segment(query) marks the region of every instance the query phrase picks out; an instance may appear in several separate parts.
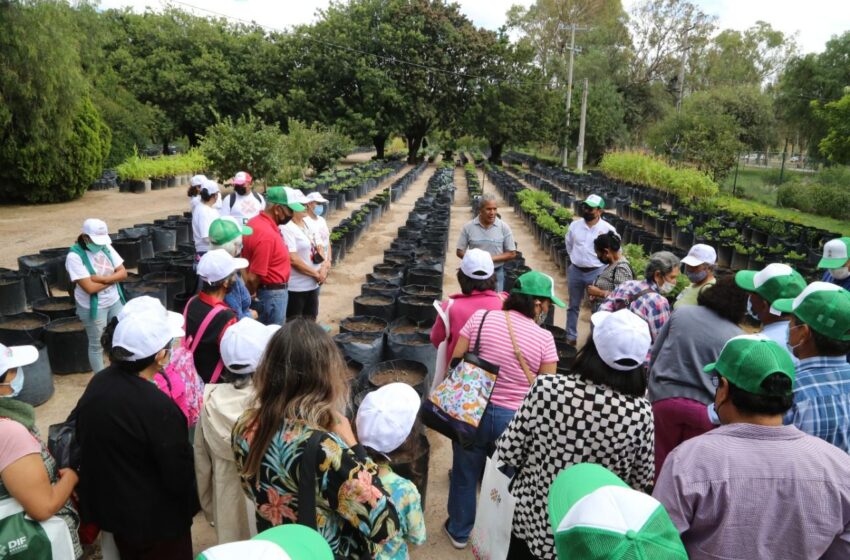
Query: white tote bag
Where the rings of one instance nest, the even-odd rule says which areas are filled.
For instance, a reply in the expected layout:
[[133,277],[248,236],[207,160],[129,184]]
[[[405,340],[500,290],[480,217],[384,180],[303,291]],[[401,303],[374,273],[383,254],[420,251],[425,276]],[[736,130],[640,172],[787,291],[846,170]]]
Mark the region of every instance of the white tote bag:
[[38,522],[28,517],[19,502],[13,498],[0,499],[0,558],[13,558],[47,560],[75,560],[75,555],[69,527],[63,520],[55,515],[44,521]]
[[470,538],[473,555],[478,560],[506,560],[511,539],[513,517],[516,501],[509,491],[510,478],[503,474],[499,469],[498,453],[494,453],[493,459],[488,457],[481,486],[474,525]]
[[446,335],[444,339],[438,346],[437,351],[434,371],[434,375],[431,386],[431,391],[439,385],[444,379],[447,372],[450,356],[448,356],[448,340],[450,336],[450,324],[448,312],[451,307],[454,300],[449,298],[447,307],[443,311],[440,300],[434,300],[433,305],[437,311],[438,317],[444,322]]

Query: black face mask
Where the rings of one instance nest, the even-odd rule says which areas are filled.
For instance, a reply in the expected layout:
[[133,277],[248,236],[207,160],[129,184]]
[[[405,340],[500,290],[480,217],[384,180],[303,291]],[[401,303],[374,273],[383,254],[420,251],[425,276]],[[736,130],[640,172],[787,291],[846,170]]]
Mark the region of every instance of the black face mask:
[[288,214],[284,211],[283,212],[283,217],[278,223],[278,225],[285,225],[291,221],[292,217],[292,215]]
[[240,196],[243,196],[247,194],[247,188],[243,185],[238,185],[234,187],[235,192]]
[[589,222],[595,220],[597,217],[594,211],[592,210],[586,210],[583,212],[583,216],[584,220]]

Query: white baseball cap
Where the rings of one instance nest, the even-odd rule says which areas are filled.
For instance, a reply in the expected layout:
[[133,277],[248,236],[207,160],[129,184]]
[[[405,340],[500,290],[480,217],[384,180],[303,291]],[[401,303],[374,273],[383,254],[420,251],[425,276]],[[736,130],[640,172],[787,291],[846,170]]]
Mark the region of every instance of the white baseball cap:
[[288,187],[283,187],[286,191],[288,201],[292,203],[305,204],[309,202],[303,192],[299,189],[295,189]]
[[320,192],[310,192],[306,197],[306,202],[312,202],[325,203],[329,201],[323,197]]
[[92,241],[94,243],[98,245],[109,245],[111,240],[108,234],[108,229],[106,223],[102,220],[93,218],[89,218],[84,221],[82,229],[82,233],[87,235]]
[[212,194],[219,193],[220,191],[219,185],[214,181],[208,179],[202,182],[201,188],[207,191],[208,194]]
[[252,183],[252,178],[250,174],[241,170],[240,172],[237,172],[231,182],[236,185],[241,185],[248,184]]
[[198,187],[202,186],[204,182],[208,181],[207,177],[202,174],[198,174],[191,177],[190,182],[190,186],[198,186]]
[[590,316],[593,327],[593,340],[600,357],[611,368],[622,371],[630,371],[644,363],[652,343],[649,327],[646,321],[628,309],[622,309],[615,312],[599,311]]
[[280,328],[278,324],[265,325],[251,318],[245,317],[227,329],[222,337],[220,344],[220,352],[224,365],[232,372],[240,375],[249,374],[255,372],[262,356],[271,338]]
[[494,265],[491,254],[481,249],[474,248],[465,252],[464,256],[461,263],[461,270],[465,276],[475,279],[482,280],[489,279],[494,273]]
[[170,330],[172,338],[178,338],[183,336],[184,319],[182,315],[178,313],[169,311],[163,306],[159,299],[149,296],[139,296],[126,302],[117,317],[119,322],[123,321],[134,315],[141,313],[151,313],[158,314],[165,318]]
[[247,268],[249,263],[246,259],[232,257],[225,249],[217,249],[208,252],[201,257],[197,267],[197,273],[200,278],[208,283],[214,283],[226,279],[237,270]]
[[410,434],[416,420],[421,404],[421,398],[410,385],[403,383],[390,383],[368,394],[363,400],[358,410],[356,421],[358,439],[361,444],[381,453],[390,453],[403,444]]
[[0,343],[0,375],[5,374],[8,370],[28,365],[34,363],[38,358],[38,349],[34,346],[29,345],[19,346],[6,346]]
[[134,313],[118,323],[113,336],[112,348],[120,347],[128,351],[131,355],[125,360],[136,361],[153,356],[166,347],[172,339],[185,336],[183,329],[173,330],[167,317],[158,312],[145,311],[145,312]]
[[704,264],[715,265],[717,260],[717,255],[714,248],[705,244],[697,244],[692,246],[687,255],[680,261],[683,263],[690,266],[698,266]]

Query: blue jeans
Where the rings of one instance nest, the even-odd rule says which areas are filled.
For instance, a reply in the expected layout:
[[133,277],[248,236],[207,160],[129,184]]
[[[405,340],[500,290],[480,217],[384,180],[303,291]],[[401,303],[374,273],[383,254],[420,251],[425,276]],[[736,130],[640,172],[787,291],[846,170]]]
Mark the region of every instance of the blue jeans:
[[571,263],[567,273],[569,301],[566,330],[568,339],[573,341],[577,340],[577,328],[580,306],[586,292],[587,286],[591,285],[607,266],[603,265],[598,268],[588,272],[584,272]]
[[504,290],[505,278],[505,274],[504,265],[495,269],[494,273],[496,277],[496,285],[495,292],[501,292]]
[[272,290],[261,289],[257,289],[257,298],[260,302],[261,308],[258,315],[258,320],[265,325],[270,325],[274,324],[283,325],[286,319],[286,312],[288,300],[288,290],[284,289]]
[[476,442],[472,448],[466,449],[453,442],[453,460],[448,501],[448,509],[449,519],[447,525],[448,531],[457,541],[464,542],[468,539],[474,524],[477,504],[477,490],[488,456],[494,448],[495,442],[504,431],[514,416],[516,411],[494,405],[490,403],[485,411],[476,436]]
[[99,308],[96,317],[92,319],[90,309],[77,305],[77,315],[81,320],[85,328],[88,340],[88,354],[91,370],[96,373],[104,369],[103,350],[101,343],[101,336],[108,322],[118,315],[124,306],[119,300],[108,308]]

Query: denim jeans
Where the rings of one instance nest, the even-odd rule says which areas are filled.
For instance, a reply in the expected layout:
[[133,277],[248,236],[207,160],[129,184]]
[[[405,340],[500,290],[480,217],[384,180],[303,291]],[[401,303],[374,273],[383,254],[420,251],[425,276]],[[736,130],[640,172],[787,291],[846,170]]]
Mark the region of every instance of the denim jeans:
[[88,340],[88,354],[91,370],[96,373],[104,369],[103,350],[101,343],[101,336],[107,324],[112,318],[117,317],[124,305],[119,300],[109,308],[99,308],[96,317],[92,319],[90,309],[77,305],[77,315],[81,320],[85,328]]
[[573,341],[577,340],[577,327],[581,302],[585,295],[587,287],[592,284],[601,273],[605,270],[606,266],[603,265],[598,268],[588,272],[584,272],[571,263],[567,274],[569,299],[566,330],[568,339]]
[[457,541],[464,542],[468,539],[474,524],[477,504],[477,490],[488,456],[495,447],[495,442],[504,431],[514,416],[516,411],[494,405],[490,403],[485,411],[476,436],[476,442],[472,448],[465,449],[457,443],[453,443],[453,461],[448,501],[448,510],[449,518],[447,526],[449,532]]
[[286,312],[288,300],[288,289],[267,290],[262,288],[257,291],[257,295],[261,308],[259,312],[258,319],[262,324],[269,325],[275,324],[284,325],[286,318]]
[[496,286],[495,291],[500,292],[504,291],[505,278],[505,274],[504,265],[495,269],[494,273],[496,277]]

